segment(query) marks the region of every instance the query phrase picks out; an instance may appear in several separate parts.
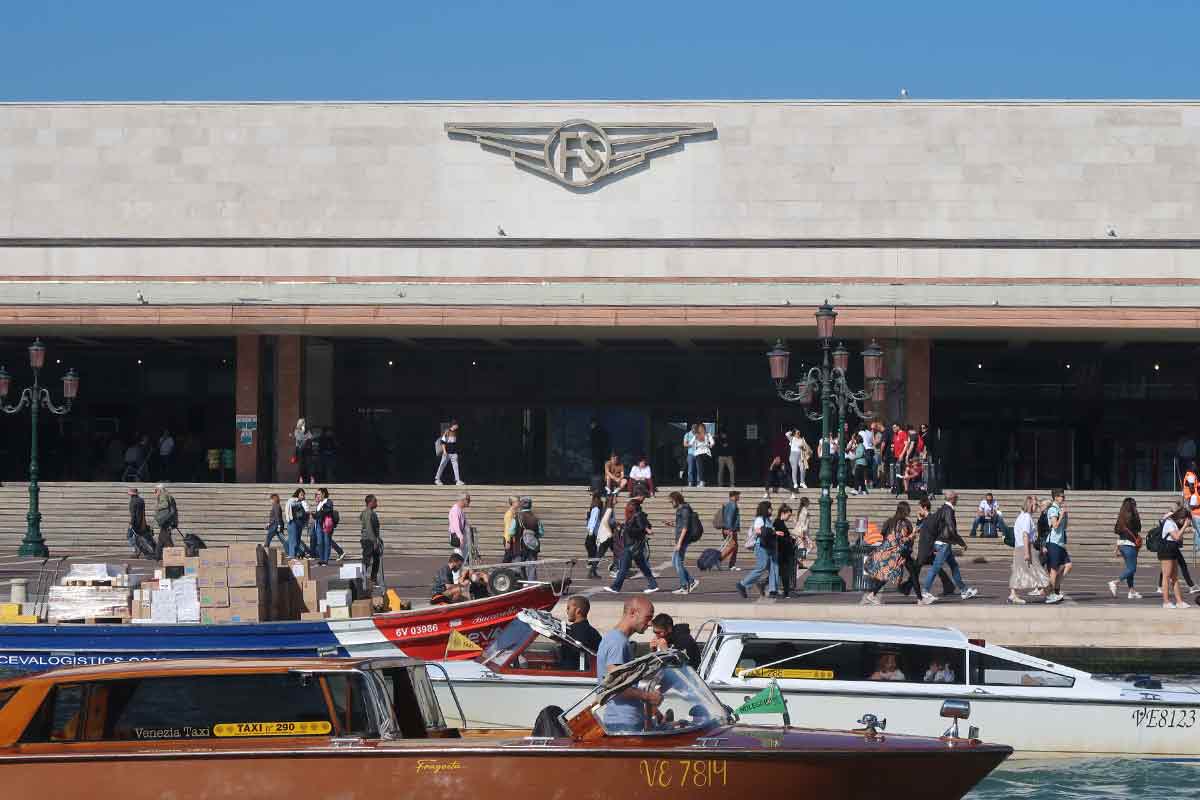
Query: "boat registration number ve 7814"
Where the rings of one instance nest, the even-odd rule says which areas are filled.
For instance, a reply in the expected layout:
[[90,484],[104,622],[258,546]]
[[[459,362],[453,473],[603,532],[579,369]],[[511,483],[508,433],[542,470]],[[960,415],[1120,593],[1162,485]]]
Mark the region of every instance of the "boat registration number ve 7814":
[[639,765],[640,771],[649,788],[694,788],[701,789],[718,786],[726,786],[728,779],[727,761],[723,760],[688,760],[642,760]]

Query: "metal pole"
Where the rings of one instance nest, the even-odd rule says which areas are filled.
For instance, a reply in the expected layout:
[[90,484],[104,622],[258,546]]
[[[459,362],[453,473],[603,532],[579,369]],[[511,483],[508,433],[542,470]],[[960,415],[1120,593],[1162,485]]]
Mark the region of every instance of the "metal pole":
[[842,592],[847,588],[833,560],[832,501],[830,492],[833,475],[833,454],[829,452],[828,440],[831,433],[831,420],[833,409],[831,389],[830,340],[825,338],[822,343],[823,349],[823,364],[821,372],[822,438],[820,447],[824,450],[820,470],[821,492],[819,500],[819,529],[817,535],[818,556],[803,587],[806,592]]
[[31,417],[31,445],[29,471],[30,478],[29,489],[29,509],[27,515],[27,531],[17,555],[46,558],[50,556],[42,536],[40,529],[41,515],[39,509],[38,419],[38,414],[42,399],[39,381],[39,370],[35,369],[30,409]]
[[847,501],[847,460],[846,456],[847,438],[845,409],[847,405],[845,397],[838,404],[838,436],[839,440],[838,473],[837,518],[833,551],[833,559],[836,566],[842,568],[849,564],[850,558],[848,536]]

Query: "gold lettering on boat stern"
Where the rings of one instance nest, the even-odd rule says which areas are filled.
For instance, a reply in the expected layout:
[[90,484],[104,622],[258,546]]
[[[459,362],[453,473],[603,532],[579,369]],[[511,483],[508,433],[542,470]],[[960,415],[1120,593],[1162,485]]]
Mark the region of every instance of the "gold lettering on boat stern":
[[642,760],[639,765],[639,769],[649,788],[655,789],[680,788],[706,789],[711,787],[727,785],[727,762],[723,760]]
[[299,736],[328,734],[331,730],[331,724],[327,721],[311,721],[307,722],[256,722],[222,723],[214,726],[213,733],[216,737],[284,736]]
[[439,774],[443,772],[452,771],[456,771],[462,769],[460,762],[456,760],[450,761],[445,761],[438,759],[418,759],[416,765],[416,773],[426,773]]

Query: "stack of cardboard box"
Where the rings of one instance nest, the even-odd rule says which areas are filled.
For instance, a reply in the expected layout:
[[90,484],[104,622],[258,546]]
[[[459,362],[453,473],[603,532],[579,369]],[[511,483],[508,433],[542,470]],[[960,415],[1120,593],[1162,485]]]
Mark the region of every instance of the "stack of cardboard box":
[[259,544],[234,544],[227,547],[212,547],[200,551],[198,580],[201,593],[202,623],[238,623],[267,621],[271,619],[271,598],[266,566],[266,551]]

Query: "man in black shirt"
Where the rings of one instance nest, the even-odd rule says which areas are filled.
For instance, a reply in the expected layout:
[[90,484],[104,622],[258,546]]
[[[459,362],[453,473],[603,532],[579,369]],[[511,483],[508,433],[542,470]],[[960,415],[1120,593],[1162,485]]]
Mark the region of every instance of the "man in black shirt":
[[653,618],[652,624],[654,639],[651,643],[651,648],[655,650],[662,650],[675,649],[684,653],[692,669],[698,669],[700,665],[701,655],[700,647],[690,633],[690,627],[686,624],[675,625],[672,617],[662,612]]
[[[599,649],[601,636],[588,620],[590,609],[590,601],[584,596],[577,595],[569,598],[566,606],[567,634],[594,653]],[[589,672],[594,672],[595,667],[593,655],[586,655],[582,667],[578,648],[570,644],[563,642],[560,648],[559,664],[562,669]]]

